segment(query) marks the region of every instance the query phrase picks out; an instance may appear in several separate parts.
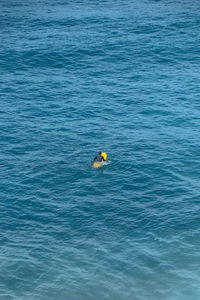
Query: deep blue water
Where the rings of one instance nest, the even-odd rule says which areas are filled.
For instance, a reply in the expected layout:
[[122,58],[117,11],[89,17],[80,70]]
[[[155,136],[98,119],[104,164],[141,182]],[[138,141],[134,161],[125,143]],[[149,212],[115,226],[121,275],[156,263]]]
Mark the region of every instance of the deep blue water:
[[[84,1],[49,0],[43,1],[1,0],[0,5],[0,227],[0,299],[5,300],[161,300],[200,300],[200,84],[200,45],[199,41],[200,13],[200,1],[172,0],[152,1],[148,0]],[[92,158],[100,151],[107,151],[110,164],[100,169],[91,169]]]

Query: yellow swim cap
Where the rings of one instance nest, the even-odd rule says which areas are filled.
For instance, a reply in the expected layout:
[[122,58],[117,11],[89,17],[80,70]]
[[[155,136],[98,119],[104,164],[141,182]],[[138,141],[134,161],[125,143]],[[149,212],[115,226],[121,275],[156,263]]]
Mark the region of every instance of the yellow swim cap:
[[107,158],[107,153],[106,152],[102,152],[101,155],[101,157],[102,155],[105,161]]

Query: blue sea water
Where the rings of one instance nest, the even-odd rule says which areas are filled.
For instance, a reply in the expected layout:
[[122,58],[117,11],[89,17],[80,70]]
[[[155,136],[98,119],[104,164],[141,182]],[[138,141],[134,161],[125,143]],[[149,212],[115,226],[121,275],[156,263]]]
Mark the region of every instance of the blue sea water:
[[[200,46],[199,41],[200,1],[142,0],[105,0],[43,1],[1,0],[0,5],[0,216],[0,300],[11,300],[195,300],[200,299],[200,107]],[[91,169],[91,162],[98,151],[107,151],[110,163],[100,169]]]

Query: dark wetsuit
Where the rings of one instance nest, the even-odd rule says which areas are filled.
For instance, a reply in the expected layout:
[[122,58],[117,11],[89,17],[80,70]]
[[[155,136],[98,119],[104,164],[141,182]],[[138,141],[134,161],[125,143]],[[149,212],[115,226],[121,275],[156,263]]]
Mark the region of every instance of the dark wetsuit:
[[105,161],[104,157],[100,155],[99,155],[95,157],[94,160],[95,161],[101,162]]

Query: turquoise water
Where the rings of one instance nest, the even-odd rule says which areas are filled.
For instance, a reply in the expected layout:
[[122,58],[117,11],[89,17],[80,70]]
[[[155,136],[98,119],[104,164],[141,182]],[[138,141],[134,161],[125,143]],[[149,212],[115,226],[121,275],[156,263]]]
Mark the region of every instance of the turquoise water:
[[[199,73],[200,53],[199,37],[200,15],[200,1],[151,1],[147,0],[123,1],[64,1],[42,1],[2,0],[0,4],[0,156],[0,300],[103,300],[196,300],[200,298],[200,209],[199,205],[200,191],[200,101]],[[92,158],[100,151],[107,151],[110,164],[100,169],[91,169]]]

